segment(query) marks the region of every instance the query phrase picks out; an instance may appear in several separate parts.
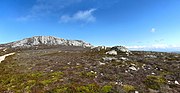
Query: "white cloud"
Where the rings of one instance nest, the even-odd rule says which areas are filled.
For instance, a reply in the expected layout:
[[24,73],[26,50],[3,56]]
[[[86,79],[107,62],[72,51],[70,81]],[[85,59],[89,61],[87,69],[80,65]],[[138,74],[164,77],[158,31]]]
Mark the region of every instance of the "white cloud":
[[154,33],[155,31],[156,33],[156,29],[154,28],[152,28],[150,32]]
[[16,20],[19,21],[28,21],[30,19],[34,18],[36,16],[30,15],[25,15],[27,16],[22,16],[17,18]]
[[39,19],[45,16],[48,16],[49,14],[58,15],[59,15],[59,14],[62,9],[67,7],[73,4],[81,2],[83,0],[36,0],[35,4],[30,8],[30,12],[29,10],[26,15],[21,16],[16,19],[19,21],[26,21],[34,19]]
[[146,46],[126,46],[128,49],[133,50],[160,50],[164,49],[169,50],[180,50],[180,45],[175,45],[161,44],[152,44],[154,45]]
[[136,49],[143,49],[147,47],[145,46],[126,46],[127,48],[135,50]]
[[77,22],[75,21],[87,22],[87,23],[96,21],[96,19],[93,15],[93,12],[97,10],[93,8],[93,9],[83,11],[79,11],[76,13],[70,16],[71,15],[64,15],[60,17],[60,22],[66,23],[69,22]]

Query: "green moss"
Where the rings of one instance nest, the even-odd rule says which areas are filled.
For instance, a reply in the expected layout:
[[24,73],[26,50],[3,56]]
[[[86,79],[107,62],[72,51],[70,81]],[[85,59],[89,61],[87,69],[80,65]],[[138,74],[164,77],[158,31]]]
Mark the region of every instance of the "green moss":
[[48,92],[49,93],[67,93],[67,89],[69,88],[66,87],[58,87],[60,88],[56,88]]
[[61,72],[54,72],[50,74],[50,76],[54,76],[58,77],[63,75],[65,73]]
[[103,93],[107,93],[111,92],[112,88],[112,86],[110,85],[107,85],[103,86],[101,90],[102,90]]
[[92,72],[87,72],[86,75],[88,77],[95,77],[96,75],[96,73]]
[[128,93],[132,91],[135,91],[135,87],[131,85],[124,85],[123,88],[124,91]]
[[81,84],[69,84],[65,85],[62,85],[55,88],[47,92],[50,93],[101,93],[100,87],[95,84],[79,85]]
[[[62,78],[63,74],[62,72],[45,73],[39,72],[31,72],[33,73],[29,73],[13,74],[8,74],[0,75],[0,87],[3,87],[3,90],[7,90],[15,92],[22,91],[20,92],[25,91],[29,92],[31,91],[33,87],[40,87],[41,90],[44,86],[47,86],[52,83],[56,82],[60,79]],[[1,92],[1,88],[0,90]]]
[[25,89],[27,93],[30,93],[31,91],[31,87],[30,86],[26,86]]
[[79,66],[75,66],[75,68],[78,68],[76,69],[81,68],[84,66],[80,65]]
[[36,73],[29,74],[29,77],[34,78],[39,78],[43,76],[43,73],[39,72],[34,72]]
[[146,77],[145,81],[144,81],[146,86],[149,88],[153,89],[158,90],[160,89],[161,85],[165,84],[166,81],[165,80],[162,76],[156,76],[150,75]]
[[68,69],[69,67],[70,66],[65,66],[61,68],[65,70]]
[[83,93],[89,93],[90,91],[89,87],[85,86],[79,86],[81,87],[77,87],[77,91]]
[[[28,80],[26,84],[27,86],[31,86],[29,87],[31,88],[36,85],[37,81],[36,83],[36,80]],[[25,86],[25,83],[21,83],[21,86]]]
[[53,82],[52,80],[44,80],[39,82],[46,86]]
[[45,86],[46,86],[57,81],[63,77],[61,76],[65,73],[61,72],[55,72],[48,74],[48,75],[43,77],[44,80],[40,81],[40,83],[44,85]]
[[95,72],[83,72],[85,71],[79,73],[80,78],[81,77],[86,78],[93,78],[97,75],[96,74]]
[[28,84],[32,84],[36,83],[36,80],[28,80],[27,82]]

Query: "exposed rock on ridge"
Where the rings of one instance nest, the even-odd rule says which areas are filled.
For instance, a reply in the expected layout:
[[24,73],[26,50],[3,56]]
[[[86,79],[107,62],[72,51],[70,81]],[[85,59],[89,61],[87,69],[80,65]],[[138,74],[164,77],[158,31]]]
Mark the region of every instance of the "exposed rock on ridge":
[[120,54],[124,54],[128,56],[129,55],[133,53],[125,47],[123,46],[119,46],[109,47],[101,46],[97,46],[99,47],[94,47],[93,50],[98,51],[105,52],[105,54],[116,55]]
[[59,45],[72,46],[76,46],[87,47],[91,47],[93,46],[89,43],[83,42],[85,41],[77,40],[67,40],[60,38],[58,38],[50,36],[36,36],[29,38],[25,38],[25,39],[14,42],[8,43],[9,44],[4,44],[7,48],[7,46],[10,47],[14,48],[19,47],[30,47],[38,45]]

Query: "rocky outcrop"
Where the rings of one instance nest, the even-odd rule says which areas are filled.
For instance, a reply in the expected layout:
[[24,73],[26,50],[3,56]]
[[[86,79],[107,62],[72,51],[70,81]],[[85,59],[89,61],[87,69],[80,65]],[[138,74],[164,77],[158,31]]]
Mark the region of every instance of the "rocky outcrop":
[[113,50],[114,50],[118,52],[123,52],[130,53],[131,55],[131,51],[129,51],[126,47],[120,46],[115,46],[110,49]]
[[109,48],[105,46],[98,46],[96,47],[91,48],[96,51],[108,50],[107,49]]
[[106,52],[106,54],[113,55],[117,55],[117,51],[113,50]]
[[6,44],[3,45],[6,46],[13,48],[20,47],[30,47],[40,45],[57,45],[72,46],[76,46],[87,47],[91,47],[93,46],[89,43],[83,42],[85,41],[77,40],[67,40],[60,38],[58,38],[50,36],[34,36],[36,37],[26,38],[22,40],[13,42]]
[[120,55],[118,54],[123,55],[124,55],[128,56],[133,53],[125,47],[121,46],[108,47],[104,46],[99,46],[97,47],[93,47],[92,50],[102,52],[100,53],[104,53],[110,55]]

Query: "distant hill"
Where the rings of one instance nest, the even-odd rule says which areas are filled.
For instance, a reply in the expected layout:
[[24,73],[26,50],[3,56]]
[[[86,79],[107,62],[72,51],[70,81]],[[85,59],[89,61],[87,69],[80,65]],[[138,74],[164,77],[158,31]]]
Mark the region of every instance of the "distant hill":
[[81,40],[68,40],[64,39],[51,36],[33,36],[35,37],[26,38],[18,41],[12,42],[5,44],[1,44],[0,47],[8,47],[12,48],[23,47],[29,47],[41,45],[49,45],[47,46],[55,45],[59,45],[70,46],[74,46],[87,47],[91,47],[93,46],[89,43],[87,43]]

